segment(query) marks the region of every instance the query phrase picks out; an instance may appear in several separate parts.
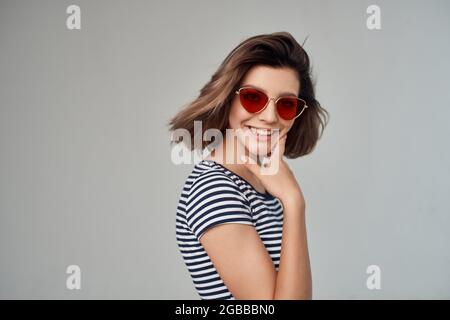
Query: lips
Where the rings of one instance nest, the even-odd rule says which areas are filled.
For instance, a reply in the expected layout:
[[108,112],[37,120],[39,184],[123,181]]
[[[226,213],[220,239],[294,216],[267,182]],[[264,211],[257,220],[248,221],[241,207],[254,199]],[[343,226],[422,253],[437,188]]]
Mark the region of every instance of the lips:
[[256,135],[268,136],[272,134],[272,130],[256,128],[254,127],[250,127],[250,129],[255,135],[258,134]]
[[246,127],[251,133],[253,137],[259,141],[267,141],[271,139],[272,134],[274,131],[274,129],[251,127],[253,126],[246,126]]

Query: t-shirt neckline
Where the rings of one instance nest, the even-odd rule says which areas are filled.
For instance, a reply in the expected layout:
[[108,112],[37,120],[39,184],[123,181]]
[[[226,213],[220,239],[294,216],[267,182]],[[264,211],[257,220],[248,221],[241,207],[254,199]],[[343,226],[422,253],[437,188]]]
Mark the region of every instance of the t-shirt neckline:
[[215,160],[211,160],[203,159],[202,162],[211,162],[219,166],[228,172],[240,179],[245,183],[255,192],[259,195],[265,198],[270,198],[270,199],[274,198],[274,196],[268,192],[262,193],[258,191],[254,188],[252,184],[251,184],[244,178],[230,170],[224,166],[220,163],[216,162]]

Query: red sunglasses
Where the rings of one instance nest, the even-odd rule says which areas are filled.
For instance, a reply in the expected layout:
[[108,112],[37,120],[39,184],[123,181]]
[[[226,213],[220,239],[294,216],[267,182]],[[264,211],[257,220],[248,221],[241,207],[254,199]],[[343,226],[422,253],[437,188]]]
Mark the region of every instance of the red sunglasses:
[[[243,87],[236,91],[239,96],[241,104],[248,112],[253,113],[259,113],[267,107],[269,101],[275,98],[269,98],[266,93],[262,92],[262,91],[252,87]],[[275,100],[276,109],[281,118],[285,120],[292,120],[300,116],[304,110],[308,107],[305,100],[296,97],[290,96],[283,96]]]

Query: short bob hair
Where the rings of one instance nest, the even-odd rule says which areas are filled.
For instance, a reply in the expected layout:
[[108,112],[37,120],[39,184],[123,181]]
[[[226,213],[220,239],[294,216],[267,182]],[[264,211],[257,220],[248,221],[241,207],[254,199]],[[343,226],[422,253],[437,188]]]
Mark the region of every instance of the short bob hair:
[[[298,96],[306,101],[308,107],[294,122],[287,135],[284,155],[288,158],[294,159],[312,152],[325,127],[328,122],[329,114],[319,103],[315,98],[314,87],[308,54],[289,32],[276,32],[274,33],[257,35],[246,39],[231,51],[208,82],[201,90],[199,96],[176,114],[169,122],[169,130],[184,129],[188,130],[192,139],[190,145],[194,147],[194,121],[202,121],[202,137],[205,130],[212,128],[218,129],[224,134],[229,125],[229,114],[232,100],[240,86],[245,75],[254,65],[263,65],[278,68],[287,67],[296,71],[300,82],[300,91]],[[205,147],[204,141],[201,148]]]

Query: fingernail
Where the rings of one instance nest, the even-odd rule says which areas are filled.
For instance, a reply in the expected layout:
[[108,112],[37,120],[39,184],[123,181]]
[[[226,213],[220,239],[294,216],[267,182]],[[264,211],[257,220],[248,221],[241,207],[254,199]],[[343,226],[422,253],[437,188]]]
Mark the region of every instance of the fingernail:
[[244,155],[241,156],[241,161],[244,163],[248,162],[247,161],[247,157]]

